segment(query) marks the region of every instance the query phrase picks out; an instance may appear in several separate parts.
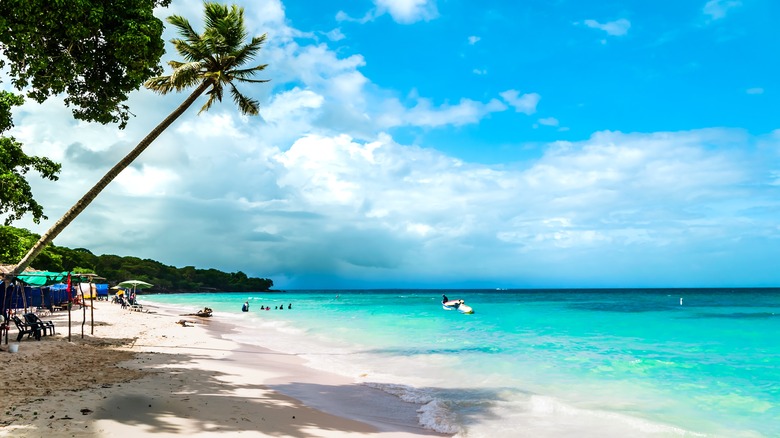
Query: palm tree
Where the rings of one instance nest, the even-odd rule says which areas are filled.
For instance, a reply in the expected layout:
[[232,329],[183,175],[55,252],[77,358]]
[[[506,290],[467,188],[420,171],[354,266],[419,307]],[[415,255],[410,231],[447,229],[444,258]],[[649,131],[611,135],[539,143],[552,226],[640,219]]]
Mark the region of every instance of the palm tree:
[[258,102],[241,94],[233,82],[263,83],[269,81],[249,79],[256,73],[265,69],[268,64],[247,68],[241,68],[258,53],[266,39],[266,35],[255,37],[245,44],[248,35],[244,25],[243,8],[205,2],[205,31],[199,35],[186,19],[175,15],[166,20],[177,28],[182,38],[170,41],[186,62],[170,61],[173,72],[169,75],[149,79],[144,85],[155,92],[163,94],[196,86],[195,90],[170,114],[158,125],[127,155],[111,169],[69,210],[47,231],[14,268],[10,276],[15,276],[22,272],[41,251],[84,210],[115,177],[135,160],[142,152],[204,93],[208,94],[208,99],[199,112],[207,111],[215,101],[222,101],[225,86],[229,87],[231,96],[243,114],[257,115],[259,111]]

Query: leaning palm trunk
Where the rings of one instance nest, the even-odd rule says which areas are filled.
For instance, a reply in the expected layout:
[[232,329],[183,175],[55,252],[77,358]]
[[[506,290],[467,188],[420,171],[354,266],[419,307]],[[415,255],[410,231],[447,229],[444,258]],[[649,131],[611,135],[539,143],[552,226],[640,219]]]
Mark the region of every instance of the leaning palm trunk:
[[26,254],[9,275],[16,276],[29,266],[33,259],[67,227],[116,177],[120,172],[126,168],[152,144],[154,140],[185,112],[206,89],[213,83],[209,80],[204,80],[183,103],[170,114],[145,137],[138,144],[135,148],[113,167],[45,233],[41,237],[37,242]]

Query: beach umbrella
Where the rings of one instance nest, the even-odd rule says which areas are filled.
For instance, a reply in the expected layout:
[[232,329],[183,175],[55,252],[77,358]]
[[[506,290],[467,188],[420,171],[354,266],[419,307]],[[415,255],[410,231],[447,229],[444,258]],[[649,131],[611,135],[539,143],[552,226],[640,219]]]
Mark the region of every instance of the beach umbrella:
[[120,283],[117,286],[125,288],[132,288],[134,293],[136,289],[150,288],[154,285],[143,281],[137,280],[128,280]]

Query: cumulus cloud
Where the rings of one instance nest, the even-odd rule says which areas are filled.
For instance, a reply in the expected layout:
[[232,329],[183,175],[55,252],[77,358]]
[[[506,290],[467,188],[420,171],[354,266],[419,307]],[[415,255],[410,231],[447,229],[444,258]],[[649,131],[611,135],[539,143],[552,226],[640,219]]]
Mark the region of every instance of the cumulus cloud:
[[614,21],[603,23],[590,19],[585,20],[584,23],[587,27],[598,29],[603,31],[612,36],[623,36],[627,34],[631,26],[631,24],[629,20],[622,18]]

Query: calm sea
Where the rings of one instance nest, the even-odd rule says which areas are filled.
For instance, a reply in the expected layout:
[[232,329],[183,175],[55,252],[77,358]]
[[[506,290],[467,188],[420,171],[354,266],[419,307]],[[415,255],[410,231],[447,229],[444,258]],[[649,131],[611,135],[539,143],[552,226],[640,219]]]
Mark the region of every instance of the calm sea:
[[[341,374],[423,405],[418,421],[428,428],[465,437],[664,437],[669,436],[780,437],[780,289],[612,289],[606,290],[346,290],[161,295],[142,296],[142,301],[194,310],[207,306],[243,327],[234,339],[301,356],[311,367]],[[471,316],[441,309],[442,292],[452,299],[462,299],[476,311]],[[248,300],[251,312],[241,313],[241,305]],[[261,304],[273,310],[260,311]]]

